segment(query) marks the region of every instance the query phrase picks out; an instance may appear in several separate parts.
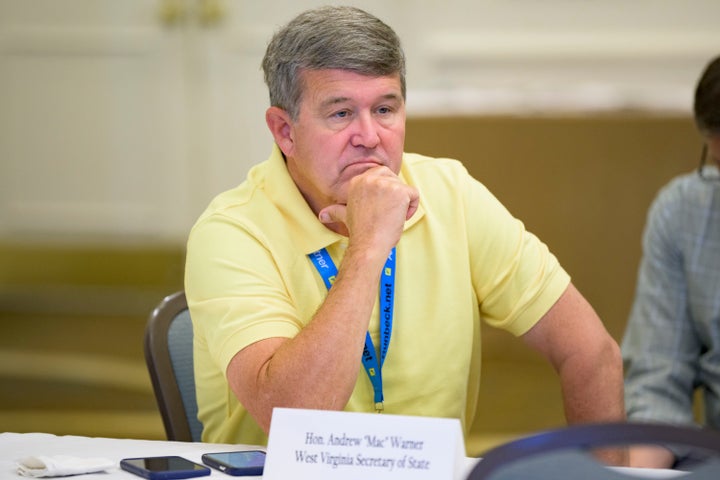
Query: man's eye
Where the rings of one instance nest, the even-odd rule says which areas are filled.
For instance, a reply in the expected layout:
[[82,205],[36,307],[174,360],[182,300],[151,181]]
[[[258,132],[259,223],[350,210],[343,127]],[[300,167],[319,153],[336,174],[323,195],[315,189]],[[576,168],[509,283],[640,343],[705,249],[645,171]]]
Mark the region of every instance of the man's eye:
[[378,107],[376,110],[376,114],[382,116],[387,116],[392,115],[398,111],[399,110],[395,107],[391,105],[386,105],[384,106]]
[[343,111],[334,112],[333,117],[342,119],[347,117],[351,114],[347,111]]

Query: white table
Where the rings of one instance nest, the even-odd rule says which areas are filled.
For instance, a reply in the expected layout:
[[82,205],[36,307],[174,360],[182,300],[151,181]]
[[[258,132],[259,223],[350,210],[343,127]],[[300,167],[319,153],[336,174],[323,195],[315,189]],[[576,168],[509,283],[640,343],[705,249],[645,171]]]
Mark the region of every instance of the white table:
[[[114,461],[117,466],[104,473],[87,474],[73,477],[58,477],[76,480],[107,480],[116,479],[137,480],[141,478],[119,468],[119,461],[124,458],[150,456],[178,455],[201,464],[201,454],[206,453],[239,450],[265,449],[250,445],[198,443],[85,437],[77,436],[60,436],[43,433],[7,433],[0,433],[0,480],[18,480],[24,478],[17,474],[16,461],[24,457],[38,455],[69,455],[79,457],[103,457]],[[629,474],[656,479],[677,477],[681,472],[667,470],[619,469]],[[261,477],[232,477],[213,469],[210,476],[227,480],[235,478],[263,478]],[[467,458],[467,474],[478,460],[474,458]]]

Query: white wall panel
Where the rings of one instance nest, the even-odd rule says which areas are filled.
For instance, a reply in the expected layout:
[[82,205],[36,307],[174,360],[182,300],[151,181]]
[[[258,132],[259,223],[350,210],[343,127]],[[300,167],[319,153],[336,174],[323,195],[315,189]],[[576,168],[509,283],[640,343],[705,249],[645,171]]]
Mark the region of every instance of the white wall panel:
[[172,200],[166,193],[176,185],[186,187],[184,143],[185,132],[184,83],[182,72],[183,55],[170,38],[140,29],[31,28],[6,29],[0,39],[2,75],[0,79],[0,102],[3,106],[0,129],[3,187],[0,196],[0,223],[7,233],[158,235],[181,224],[181,210],[173,212],[173,204],[184,208],[183,196]]
[[[183,242],[192,223],[213,195],[242,181],[250,166],[266,158],[272,141],[263,121],[268,99],[259,65],[271,32],[301,10],[328,2],[311,0],[260,2],[245,0],[0,0],[0,236],[79,239],[153,239]],[[485,114],[490,113],[543,114],[633,109],[688,112],[691,93],[700,70],[709,57],[720,52],[720,32],[716,27],[720,6],[718,0],[610,0],[602,2],[561,0],[374,0],[354,3],[382,17],[401,34],[408,58],[409,115]],[[215,23],[207,14],[217,7],[220,13]]]

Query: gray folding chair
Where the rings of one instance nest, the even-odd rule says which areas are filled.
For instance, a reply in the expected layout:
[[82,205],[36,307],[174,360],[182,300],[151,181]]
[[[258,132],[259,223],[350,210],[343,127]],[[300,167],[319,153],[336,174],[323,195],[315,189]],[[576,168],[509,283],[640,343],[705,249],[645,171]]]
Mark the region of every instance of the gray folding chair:
[[202,424],[197,418],[197,406],[193,366],[193,331],[184,291],[180,291],[164,298],[150,315],[146,329],[144,341],[145,358],[168,440],[201,442]]

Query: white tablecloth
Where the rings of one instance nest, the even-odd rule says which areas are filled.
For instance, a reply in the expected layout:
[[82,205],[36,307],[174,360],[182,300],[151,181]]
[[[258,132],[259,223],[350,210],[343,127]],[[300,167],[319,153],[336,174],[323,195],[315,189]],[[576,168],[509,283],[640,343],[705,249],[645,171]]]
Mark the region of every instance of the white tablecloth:
[[[124,458],[150,456],[178,455],[201,464],[201,454],[206,453],[259,448],[251,445],[196,443],[125,439],[98,438],[75,436],[60,436],[43,433],[7,433],[0,433],[0,480],[27,478],[17,475],[16,461],[27,456],[48,455],[67,455],[79,457],[103,457],[113,460],[117,466],[105,473],[96,473],[64,478],[75,480],[106,480],[117,479],[138,480],[140,477],[121,470],[118,462]],[[660,479],[678,476],[679,472],[667,470],[618,469],[630,474],[643,477]],[[235,478],[218,471],[213,470],[210,477],[229,479]],[[467,458],[467,474],[473,467],[478,459]],[[262,477],[241,477],[249,479]]]
[[[103,457],[113,460],[117,466],[105,473],[98,473],[62,478],[76,480],[101,480],[120,479],[137,480],[141,478],[119,468],[120,459],[135,457],[173,455],[178,455],[201,464],[202,453],[229,451],[245,449],[258,449],[258,447],[237,445],[123,439],[97,438],[74,436],[59,436],[42,433],[0,433],[0,480],[10,479],[17,480],[24,478],[17,474],[16,462],[23,457],[38,455],[67,455],[79,457]],[[218,471],[212,470],[211,477],[230,479],[235,478]],[[249,479],[262,477],[241,477]]]

